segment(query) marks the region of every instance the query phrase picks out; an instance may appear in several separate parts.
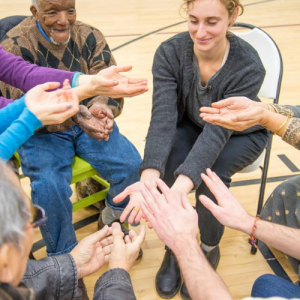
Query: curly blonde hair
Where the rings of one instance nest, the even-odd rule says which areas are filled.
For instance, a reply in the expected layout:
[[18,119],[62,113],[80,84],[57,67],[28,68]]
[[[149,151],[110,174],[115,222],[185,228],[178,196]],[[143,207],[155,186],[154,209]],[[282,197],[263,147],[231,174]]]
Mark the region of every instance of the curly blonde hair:
[[[240,12],[239,15],[242,15],[244,11],[244,7],[241,3],[240,0],[219,0],[226,8],[227,9],[230,16],[234,13],[235,9],[238,7],[240,8]],[[183,4],[181,5],[181,9],[185,12],[187,13],[188,11],[189,6],[195,2],[197,0],[183,0]]]

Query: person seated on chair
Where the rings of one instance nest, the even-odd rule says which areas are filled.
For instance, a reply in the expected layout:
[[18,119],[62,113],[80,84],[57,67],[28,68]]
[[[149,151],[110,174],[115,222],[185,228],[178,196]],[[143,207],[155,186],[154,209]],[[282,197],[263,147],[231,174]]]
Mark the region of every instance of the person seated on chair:
[[[140,182],[128,188],[114,199],[117,203],[130,194],[130,201],[122,216],[121,222],[131,213],[129,220],[138,222],[142,215],[141,211],[137,214],[141,198],[139,190],[147,179],[155,184],[155,179],[160,177],[174,190],[184,191],[187,195],[191,190],[196,190],[196,198],[201,194],[213,197],[206,185],[202,181],[199,174],[209,167],[218,173],[225,184],[230,187],[231,176],[254,162],[261,154],[267,142],[268,135],[266,130],[258,126],[240,133],[204,122],[199,116],[199,108],[231,96],[247,96],[256,99],[265,75],[265,71],[257,53],[249,44],[228,31],[243,8],[239,0],[184,0],[183,4],[188,16],[188,32],[181,33],[162,43],[156,52],[153,65],[153,76],[154,84],[152,118],[147,135],[144,158],[141,167],[141,177]],[[196,206],[199,217],[199,227],[201,234],[201,246],[211,264],[217,269],[220,257],[219,245],[225,227],[198,201]],[[161,297],[170,298],[176,295],[181,285],[180,271],[174,254],[167,247],[161,267],[156,276],[156,290]],[[186,299],[190,299],[183,283],[180,294]]]
[[[282,140],[300,150],[300,106],[283,105],[260,103],[251,100],[247,98],[237,98],[233,97],[212,104],[212,107],[204,107],[200,109],[200,116],[207,122],[237,131],[244,130],[254,125],[260,125],[268,129],[278,136],[282,137]],[[271,222],[287,226],[300,229],[300,176],[294,176],[283,182],[275,189],[267,200],[261,213],[261,218]],[[290,262],[293,268],[298,275],[300,280],[300,263],[299,259],[288,256]]]
[[[193,300],[213,300],[217,299],[228,300],[232,298],[225,284],[205,258],[204,252],[199,248],[197,238],[197,213],[190,203],[185,193],[172,190],[161,180],[157,178],[156,183],[160,191],[153,185],[148,182],[142,190],[144,201],[141,206],[141,210],[159,237],[174,253],[177,258],[190,295]],[[271,246],[292,256],[300,259],[299,247],[300,243],[300,230],[264,221],[250,215],[234,197],[216,173],[207,168],[207,175],[202,172],[201,177],[217,200],[217,204],[205,195],[200,195],[199,200],[223,225],[244,232],[250,236],[252,243],[257,238]],[[252,299],[258,299],[272,297],[284,297],[282,298],[270,298],[275,300],[283,299],[300,298],[300,287],[284,279],[274,275],[263,275],[256,280],[252,289]]]
[[[105,179],[109,181],[110,187],[106,200],[107,208],[100,221],[103,224],[108,224],[118,219],[129,200],[116,204],[111,199],[140,178],[138,173],[141,160],[140,155],[130,141],[120,133],[114,118],[121,113],[123,105],[123,98],[95,97],[84,102],[80,107],[78,114],[61,125],[51,125],[39,131],[26,142],[18,151],[22,162],[22,169],[25,175],[30,177],[32,190],[32,201],[44,208],[49,220],[40,228],[47,248],[48,255],[68,253],[76,246],[77,241],[72,223],[72,204],[70,198],[72,191],[70,184],[72,176],[71,165],[76,154],[88,162]],[[27,18],[7,33],[2,45],[5,49],[37,65],[90,74],[94,74],[116,63],[103,35],[100,31],[93,27],[76,20],[75,0],[33,0],[30,9],[34,17]],[[1,90],[4,95],[16,98],[22,93],[11,87],[2,85]],[[146,85],[142,81],[139,85]]]
[[59,91],[45,92],[48,90],[52,90],[58,87],[60,83],[48,83],[41,85],[39,85],[32,89],[20,99],[0,110],[0,118],[2,121],[0,125],[0,159],[5,160],[10,159],[17,149],[33,135],[35,130],[44,125],[61,123],[78,112],[78,107],[79,107],[77,94],[73,91],[72,91],[68,80],[65,80],[63,89]]
[[124,235],[119,224],[115,222],[110,229],[107,225],[101,230],[83,239],[70,253],[57,256],[48,257],[37,261],[27,259],[33,243],[34,235],[33,228],[40,226],[47,220],[43,209],[36,205],[32,205],[22,190],[17,176],[0,160],[0,283],[0,299],[18,299],[22,300],[41,299],[79,299],[74,297],[76,293],[78,280],[99,270],[109,260],[109,270],[100,277],[95,286],[94,299],[104,299],[102,295],[109,295],[109,299],[131,299],[126,296],[134,293],[128,272],[134,263],[145,237],[145,227],[141,228],[139,236],[132,230],[126,238],[126,245],[123,239]]

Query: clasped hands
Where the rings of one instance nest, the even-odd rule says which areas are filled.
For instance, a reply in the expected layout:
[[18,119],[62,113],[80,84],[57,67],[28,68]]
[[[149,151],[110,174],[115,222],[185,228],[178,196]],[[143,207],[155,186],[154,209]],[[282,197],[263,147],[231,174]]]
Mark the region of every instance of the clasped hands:
[[72,117],[72,120],[80,126],[83,131],[87,133],[91,137],[96,139],[99,141],[103,140],[108,141],[109,137],[113,130],[114,117],[110,108],[105,104],[95,102],[89,109],[86,106],[82,105],[79,106],[79,111],[76,115]]

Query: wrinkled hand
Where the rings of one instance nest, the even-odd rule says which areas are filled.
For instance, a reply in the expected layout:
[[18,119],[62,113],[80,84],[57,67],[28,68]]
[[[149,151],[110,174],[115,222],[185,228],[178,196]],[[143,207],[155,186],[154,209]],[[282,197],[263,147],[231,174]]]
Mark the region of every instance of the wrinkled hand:
[[79,112],[72,118],[74,122],[78,124],[81,128],[83,131],[87,133],[87,135],[100,141],[105,137],[105,124],[104,120],[98,118],[92,115],[88,108],[84,105],[80,105],[79,108]]
[[122,231],[119,223],[113,223],[112,225],[113,245],[113,249],[109,261],[109,269],[116,268],[120,268],[125,269],[128,273],[135,262],[141,247],[141,246],[144,241],[146,232],[144,226],[142,226],[138,235],[136,234],[134,230],[130,230],[129,234],[125,238],[125,243],[123,237],[124,235]]
[[64,84],[62,89],[50,92],[47,92],[47,90],[52,90],[58,88],[61,84],[57,82],[51,82],[39,85],[31,89],[25,96],[25,102],[27,107],[44,125],[57,124],[62,123],[73,115],[78,112],[78,98],[75,92],[72,91],[68,80],[65,80]]
[[123,201],[128,195],[130,199],[128,204],[122,213],[120,217],[120,222],[125,222],[126,219],[129,214],[128,223],[131,224],[134,222],[138,224],[143,216],[142,210],[141,212],[140,207],[140,205],[143,200],[143,197],[141,193],[142,189],[145,189],[144,183],[140,182],[136,182],[128,187],[122,192],[112,200],[116,203]]
[[94,273],[100,269],[104,264],[108,262],[113,248],[113,239],[111,235],[112,229],[107,226],[106,225],[103,229],[83,239],[79,243],[70,253],[74,259],[77,267],[78,275],[79,279]]
[[183,192],[180,196],[180,201],[178,201],[178,193],[170,189],[161,179],[157,179],[157,186],[162,192],[162,194],[153,186],[147,183],[145,183],[148,192],[142,191],[146,203],[141,204],[142,211],[149,220],[158,236],[169,248],[173,250],[177,244],[185,243],[185,240],[189,238],[196,239],[198,231],[198,215],[190,203],[187,197]]
[[89,109],[90,113],[95,117],[103,122],[104,126],[104,139],[106,142],[109,138],[110,133],[111,134],[113,130],[114,118],[113,114],[111,110],[107,105],[100,103],[95,102]]
[[240,203],[236,200],[229,190],[217,175],[209,169],[207,169],[207,175],[202,173],[201,176],[202,179],[218,201],[218,205],[214,203],[211,199],[204,195],[200,195],[199,199],[202,204],[212,213],[219,222],[225,226],[229,227],[234,229],[241,230],[250,234],[254,220],[254,217],[250,216]]
[[255,102],[245,97],[233,97],[227,99],[216,102],[212,104],[212,107],[204,107],[200,108],[200,116],[204,121],[227,128],[232,130],[241,131],[246,129],[255,125],[261,124],[263,120],[264,116],[264,109]]
[[79,76],[80,84],[86,82],[88,85],[88,94],[92,96],[102,95],[111,97],[112,98],[133,97],[148,91],[147,80],[138,78],[139,79],[135,79],[129,78],[118,73],[123,72],[127,72],[131,70],[132,66],[112,66],[100,71],[97,75],[93,75],[89,81],[85,77]]

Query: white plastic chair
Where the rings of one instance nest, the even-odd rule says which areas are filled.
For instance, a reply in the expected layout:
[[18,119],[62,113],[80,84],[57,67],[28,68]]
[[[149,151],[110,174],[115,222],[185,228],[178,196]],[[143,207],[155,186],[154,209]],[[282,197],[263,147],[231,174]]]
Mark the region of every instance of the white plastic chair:
[[[239,32],[234,30],[234,34],[249,43],[258,53],[266,71],[266,75],[261,88],[259,92],[258,97],[270,99],[276,104],[278,104],[281,85],[283,69],[282,57],[280,51],[275,42],[267,33],[260,28],[246,23],[235,23],[233,27],[246,29],[248,30]],[[255,162],[239,172],[244,173],[252,172],[260,168],[262,169],[261,183],[257,210],[257,214],[260,214],[263,204],[269,164],[273,134],[269,132],[269,139],[265,150]],[[253,245],[251,248],[251,253],[255,254],[257,250]]]

